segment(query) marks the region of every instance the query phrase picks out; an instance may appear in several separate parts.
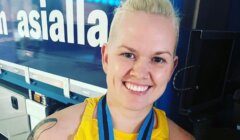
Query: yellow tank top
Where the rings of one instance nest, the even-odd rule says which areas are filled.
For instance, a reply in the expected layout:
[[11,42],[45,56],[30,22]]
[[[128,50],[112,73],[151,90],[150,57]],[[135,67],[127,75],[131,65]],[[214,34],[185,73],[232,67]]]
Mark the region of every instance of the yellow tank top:
[[[86,101],[86,105],[84,113],[83,113],[81,122],[78,128],[77,132],[74,137],[74,140],[99,140],[98,128],[98,124],[97,119],[93,118],[94,111],[97,104],[99,100],[99,98],[89,98],[84,101]],[[157,117],[157,121],[158,123],[157,128],[154,128],[152,134],[152,140],[168,140],[169,138],[169,132],[166,115],[165,116],[165,112],[156,108],[154,108],[155,113]],[[118,130],[114,129],[114,136],[115,140],[136,140],[137,138],[137,133],[128,133],[122,132]]]

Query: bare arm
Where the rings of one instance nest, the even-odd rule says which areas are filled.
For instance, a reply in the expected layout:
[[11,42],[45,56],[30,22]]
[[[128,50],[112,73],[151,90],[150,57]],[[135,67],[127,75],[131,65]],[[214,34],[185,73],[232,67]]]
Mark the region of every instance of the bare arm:
[[27,140],[37,140],[56,139],[61,140],[72,139],[73,136],[76,132],[81,120],[81,117],[84,111],[86,103],[84,103],[86,102],[71,106],[67,108],[57,112],[49,116],[41,122],[40,122],[32,133],[32,137],[28,137],[30,138]]
[[189,133],[180,127],[175,123],[171,120],[169,119],[168,118],[169,130],[170,140],[195,140],[195,138]]
[[39,123],[35,127],[31,132],[28,137],[27,140],[31,140],[38,139],[39,137],[43,132],[48,130],[49,129],[50,129],[56,125],[58,120],[55,118],[47,118],[43,120]]

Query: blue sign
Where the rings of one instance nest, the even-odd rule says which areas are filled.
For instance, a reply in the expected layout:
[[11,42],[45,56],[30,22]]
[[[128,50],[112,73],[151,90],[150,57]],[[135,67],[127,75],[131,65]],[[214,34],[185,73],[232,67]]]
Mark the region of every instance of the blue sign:
[[106,87],[105,75],[102,69],[101,60],[101,45],[107,42],[107,38],[115,7],[120,4],[120,0],[37,0],[21,0],[17,1],[11,0],[2,0],[0,3],[0,59],[26,66],[51,73],[102,87]]

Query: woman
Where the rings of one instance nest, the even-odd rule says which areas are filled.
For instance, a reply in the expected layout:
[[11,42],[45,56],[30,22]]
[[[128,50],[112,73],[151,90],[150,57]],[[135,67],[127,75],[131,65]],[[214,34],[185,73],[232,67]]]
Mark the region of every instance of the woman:
[[176,140],[187,139],[193,139],[192,136],[166,117],[164,111],[154,108],[153,104],[163,93],[177,64],[178,58],[175,54],[177,44],[179,28],[179,20],[171,4],[168,0],[128,0],[117,9],[111,26],[109,40],[107,43],[102,46],[102,62],[107,81],[107,92],[106,96],[95,98],[89,98],[83,103],[67,108],[48,117],[54,122],[46,123],[40,127],[34,135],[35,139],[58,139],[93,140],[97,139],[104,140],[110,139],[121,140],[144,140],[148,139],[157,140],[178,139]]

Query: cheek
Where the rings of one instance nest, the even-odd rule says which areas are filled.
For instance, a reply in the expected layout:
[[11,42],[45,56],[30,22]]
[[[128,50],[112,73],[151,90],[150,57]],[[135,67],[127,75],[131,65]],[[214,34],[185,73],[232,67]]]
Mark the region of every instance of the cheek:
[[169,81],[171,77],[172,72],[172,68],[170,66],[166,66],[168,67],[163,68],[160,70],[154,72],[155,74],[154,78],[156,83],[163,85],[161,84],[167,84]]
[[128,69],[126,64],[120,60],[116,58],[115,58],[113,59],[112,59],[109,61],[107,74],[107,78],[108,86],[112,85],[116,86],[116,85],[120,84],[123,78],[127,73],[127,69]]
[[121,67],[120,66],[117,62],[118,61],[110,61],[108,71],[109,74],[113,76],[117,76],[118,78],[118,76],[121,72],[119,71],[121,71]]
[[127,74],[130,69],[131,69],[131,62],[125,60],[120,57],[115,57],[114,60],[113,58],[111,62],[110,60],[109,71],[111,71],[112,75],[113,73],[118,77],[122,77]]

